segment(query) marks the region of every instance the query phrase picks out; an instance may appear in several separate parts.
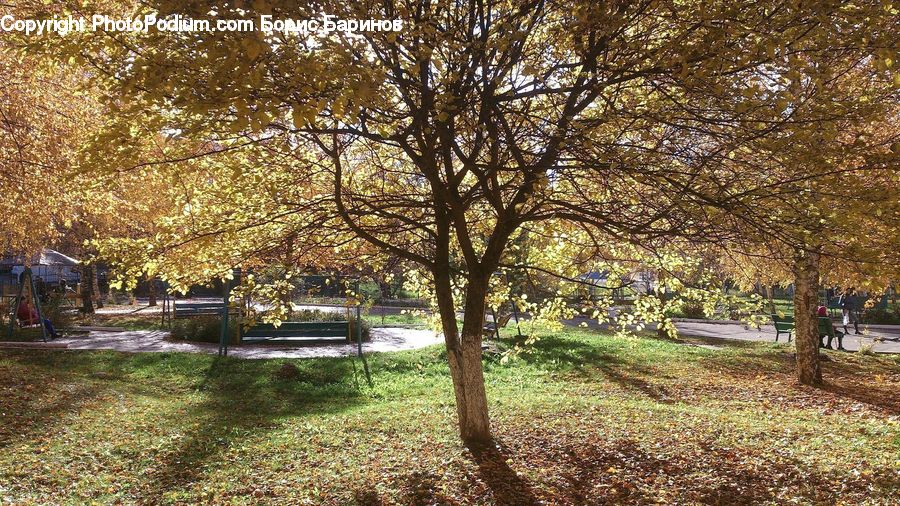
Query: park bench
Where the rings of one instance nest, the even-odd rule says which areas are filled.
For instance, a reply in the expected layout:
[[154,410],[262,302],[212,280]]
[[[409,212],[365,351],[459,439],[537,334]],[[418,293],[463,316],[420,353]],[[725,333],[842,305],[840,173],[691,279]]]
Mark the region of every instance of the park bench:
[[181,302],[175,301],[173,304],[173,314],[174,318],[184,318],[202,316],[221,316],[224,308],[224,303],[220,302]]
[[310,342],[327,341],[331,342],[338,340],[346,341],[350,339],[350,325],[348,321],[330,321],[326,322],[283,322],[277,328],[274,324],[266,323],[257,324],[244,332],[242,342],[276,342],[295,341]]
[[788,342],[791,342],[792,334],[794,331],[795,325],[793,317],[787,316],[781,317],[776,314],[770,314],[776,330],[776,342],[778,342],[779,338],[782,333],[786,333],[788,337]]
[[497,337],[499,340],[499,329],[505,327],[508,323],[512,315],[510,314],[505,314],[497,318],[491,314],[491,321],[486,321],[483,327],[483,333],[484,337]]
[[[842,342],[844,333],[834,329],[832,321],[829,317],[818,317],[818,331],[820,342],[820,346],[824,346],[824,338],[829,337],[827,343],[830,344],[836,337],[839,349],[843,349]],[[772,317],[776,330],[776,343],[782,333],[787,333],[789,343],[795,328],[795,322],[793,317],[783,317],[773,314]]]
[[835,329],[833,325],[832,320],[828,317],[818,317],[818,322],[819,328],[818,330],[820,342],[820,347],[824,347],[825,343],[823,342],[825,337],[828,337],[827,345],[830,347],[832,342],[836,337],[838,344],[838,349],[843,349],[842,341],[844,336],[844,333]]

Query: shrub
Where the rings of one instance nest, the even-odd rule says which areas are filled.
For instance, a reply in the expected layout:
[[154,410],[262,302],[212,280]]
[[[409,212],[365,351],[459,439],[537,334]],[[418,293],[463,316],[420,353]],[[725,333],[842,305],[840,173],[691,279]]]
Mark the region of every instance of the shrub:
[[[316,322],[345,321],[347,320],[347,314],[343,311],[338,312],[330,311],[326,311],[315,309],[305,309],[293,312],[290,318],[291,321],[302,322]],[[355,317],[355,311],[352,317]]]
[[900,309],[894,309],[893,311],[882,308],[872,309],[865,311],[861,320],[865,323],[874,324],[897,325],[900,325]]
[[[347,316],[346,312],[324,311],[316,309],[305,309],[293,313],[291,317],[291,321],[302,322],[318,322],[347,321]],[[351,341],[356,341],[356,314],[354,308],[351,312],[349,320]],[[367,320],[363,319],[361,328],[363,341],[368,341],[370,338],[371,325]]]
[[[220,339],[221,327],[221,318],[214,316],[202,316],[190,318],[178,319],[173,321],[171,331],[172,338],[180,340],[214,343],[218,343]],[[229,331],[230,335],[229,344],[237,344],[239,341],[239,337],[237,325],[230,325]]]
[[[370,331],[371,333],[371,325],[369,321],[362,319],[361,322],[361,336],[363,341],[369,341],[371,338]],[[355,318],[350,321],[350,331],[351,341],[356,341],[356,322]]]
[[699,319],[703,319],[707,318],[704,311],[703,304],[699,302],[691,301],[685,301],[666,310],[666,315],[670,317],[678,318]]
[[51,294],[46,301],[41,303],[41,313],[44,318],[49,319],[54,326],[59,331],[73,325],[73,314],[76,310],[72,306],[65,307],[65,300],[62,294]]
[[706,317],[705,311],[702,303],[690,301],[685,303],[682,307],[682,313],[684,318],[695,319],[705,319]]

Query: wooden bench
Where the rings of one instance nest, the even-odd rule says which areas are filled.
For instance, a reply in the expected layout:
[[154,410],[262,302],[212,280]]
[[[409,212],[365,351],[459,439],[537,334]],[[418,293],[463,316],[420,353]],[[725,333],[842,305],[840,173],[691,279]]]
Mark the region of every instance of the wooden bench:
[[[842,342],[844,333],[836,330],[833,325],[832,320],[828,317],[819,316],[818,319],[818,331],[820,342],[820,346],[823,346],[824,337],[828,337],[827,345],[830,345],[836,337],[839,349],[843,349]],[[788,342],[791,342],[792,335],[795,330],[795,321],[793,317],[779,317],[773,314],[771,316],[775,325],[776,333],[776,343],[782,333],[788,333]]]
[[791,342],[793,331],[794,333],[795,325],[794,318],[789,316],[780,317],[776,314],[770,314],[776,330],[776,342],[778,342],[779,338],[782,333],[786,333],[788,337],[788,342]]
[[312,342],[327,341],[332,342],[338,340],[346,341],[350,339],[350,323],[346,321],[331,321],[327,322],[283,322],[277,328],[274,324],[262,323],[255,325],[243,333],[242,342],[248,343],[260,342],[288,342],[293,341]]

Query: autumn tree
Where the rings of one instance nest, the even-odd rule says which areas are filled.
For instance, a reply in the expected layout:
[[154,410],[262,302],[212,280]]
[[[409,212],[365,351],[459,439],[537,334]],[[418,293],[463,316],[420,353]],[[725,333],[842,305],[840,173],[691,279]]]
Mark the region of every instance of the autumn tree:
[[79,137],[89,132],[91,116],[89,101],[73,100],[73,90],[78,87],[77,81],[58,67],[18,56],[0,39],[0,196],[0,212],[3,216],[3,233],[0,245],[0,251],[29,255],[55,240],[71,221],[71,211],[80,201],[76,182],[66,178],[80,146]]
[[838,50],[825,52],[806,52],[801,66],[783,80],[777,91],[783,116],[788,119],[777,134],[753,140],[721,163],[754,179],[752,183],[740,182],[728,191],[742,194],[739,206],[741,239],[729,245],[737,246],[729,263],[738,275],[749,270],[753,277],[794,285],[794,313],[796,324],[797,370],[799,382],[813,386],[823,381],[818,359],[818,323],[815,314],[822,280],[838,286],[855,286],[881,293],[900,272],[900,257],[896,246],[900,231],[900,210],[896,196],[900,191],[900,116],[897,72],[890,69],[892,63],[883,50],[872,58],[854,59]]
[[[83,310],[91,313],[98,302],[94,259],[95,251],[89,242],[98,237],[150,236],[163,213],[169,213],[171,207],[154,187],[161,185],[168,189],[174,182],[170,179],[164,180],[149,167],[110,177],[87,169],[93,163],[103,163],[85,154],[86,141],[104,130],[108,108],[101,102],[99,90],[91,83],[85,68],[70,62],[38,57],[27,49],[28,39],[5,33],[0,42],[0,191],[0,213],[4,215],[0,251],[29,256],[44,247],[54,246],[82,258],[82,288]],[[165,137],[157,131],[140,130],[133,124],[135,134],[145,134],[129,148],[129,156],[136,159],[151,157]],[[21,18],[30,12],[26,2],[12,11]]]
[[[202,169],[216,176],[202,179],[183,212],[196,221],[146,242],[148,252],[166,253],[162,262],[186,282],[193,276],[220,276],[264,248],[292,236],[310,257],[335,265],[344,253],[357,258],[387,253],[419,266],[429,275],[441,318],[462,438],[477,442],[491,438],[481,361],[481,335],[488,291],[494,273],[509,260],[509,244],[526,227],[548,222],[585,231],[600,245],[612,241],[651,245],[674,236],[693,241],[716,241],[718,229],[704,223],[734,219],[735,195],[721,190],[729,181],[720,171],[723,136],[730,139],[730,150],[779,130],[785,119],[774,114],[761,128],[748,129],[747,112],[778,102],[778,96],[748,89],[750,79],[788,72],[800,63],[795,56],[815,48],[824,50],[850,42],[860,56],[890,37],[894,11],[877,6],[843,6],[825,2],[802,7],[772,1],[693,3],[553,1],[496,2],[406,1],[379,2],[255,2],[248,6],[160,1],[137,5],[111,3],[105,7],[136,15],[153,10],[164,16],[178,13],[196,18],[318,17],[323,11],[347,19],[402,19],[401,32],[285,34],[260,32],[92,33],[53,42],[52,50],[85,63],[110,91],[121,120],[205,141],[200,149],[164,155],[161,162],[209,159],[231,160]],[[117,170],[130,171],[124,156],[135,133],[118,127],[97,138],[96,153],[116,153]],[[73,4],[71,10],[89,16],[91,8]],[[782,53],[787,68],[770,65]],[[460,329],[455,316],[460,308],[466,314]],[[200,269],[179,268],[178,258]]]

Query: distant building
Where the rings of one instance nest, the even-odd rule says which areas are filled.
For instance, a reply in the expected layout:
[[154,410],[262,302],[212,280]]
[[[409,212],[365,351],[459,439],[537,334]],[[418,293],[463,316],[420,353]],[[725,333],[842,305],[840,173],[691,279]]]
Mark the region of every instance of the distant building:
[[[35,281],[39,279],[49,285],[58,285],[63,280],[67,285],[72,286],[79,282],[81,277],[79,268],[80,264],[78,260],[51,249],[43,249],[41,252],[31,257],[30,264]],[[8,255],[0,259],[0,285],[4,290],[8,287],[16,286],[26,266],[25,257]]]
[[579,276],[579,279],[583,284],[588,285],[588,294],[592,299],[601,294],[610,292],[614,299],[622,299],[639,294],[643,294],[652,293],[656,285],[656,277],[652,272],[644,270],[633,271],[622,278],[618,280],[615,287],[611,287],[607,285],[610,274],[607,270],[601,271],[589,271]]

